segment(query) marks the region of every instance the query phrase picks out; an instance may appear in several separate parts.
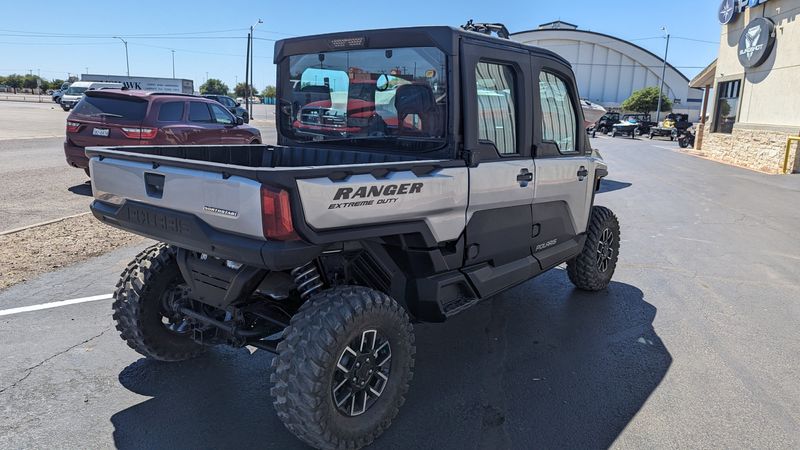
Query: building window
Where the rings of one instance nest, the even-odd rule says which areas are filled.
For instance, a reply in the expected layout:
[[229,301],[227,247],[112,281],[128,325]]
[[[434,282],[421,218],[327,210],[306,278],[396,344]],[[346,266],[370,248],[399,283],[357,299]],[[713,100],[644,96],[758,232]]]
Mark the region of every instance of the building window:
[[539,87],[541,96],[543,141],[555,143],[561,153],[571,153],[576,151],[577,123],[575,111],[572,100],[565,82],[555,75],[541,71],[539,79]]
[[731,134],[735,123],[739,107],[739,101],[741,84],[740,80],[719,83],[718,88],[718,98],[715,116],[715,124],[714,131],[721,133]]
[[478,140],[493,143],[501,155],[514,154],[518,153],[516,141],[517,134],[516,125],[516,103],[514,85],[514,72],[512,68],[505,65],[486,63],[481,62],[476,65],[476,76],[478,107]]

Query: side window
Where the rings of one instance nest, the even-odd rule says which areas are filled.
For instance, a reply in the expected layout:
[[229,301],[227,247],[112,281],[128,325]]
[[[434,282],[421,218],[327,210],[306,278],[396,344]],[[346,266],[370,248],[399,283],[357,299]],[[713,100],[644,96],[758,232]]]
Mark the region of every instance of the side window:
[[235,103],[231,98],[227,97],[222,97],[223,101],[223,104],[228,107],[234,107],[236,106]]
[[209,104],[211,108],[212,112],[214,116],[214,120],[216,123],[229,125],[234,123],[234,120],[230,113],[223,107],[217,104]]
[[557,76],[544,71],[540,73],[539,84],[541,96],[543,141],[556,143],[560,152],[565,153],[576,152],[577,128],[577,118],[570,93],[565,82]]
[[178,102],[170,102],[162,103],[159,110],[158,121],[163,122],[177,122],[181,121],[184,111],[184,101]]
[[190,102],[189,121],[196,122],[200,122],[209,123],[213,122],[207,103],[201,102]]
[[476,67],[476,80],[478,111],[478,140],[493,143],[501,155],[517,154],[517,132],[516,93],[514,87],[514,71],[510,66],[498,64],[479,62]]

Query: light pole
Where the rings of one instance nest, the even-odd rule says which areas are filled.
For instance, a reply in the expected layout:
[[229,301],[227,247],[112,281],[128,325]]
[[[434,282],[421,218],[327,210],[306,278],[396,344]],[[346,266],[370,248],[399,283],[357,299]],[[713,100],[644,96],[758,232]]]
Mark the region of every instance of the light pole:
[[667,61],[669,48],[670,36],[669,32],[667,31],[666,27],[662,27],[662,31],[666,32],[666,46],[660,85],[659,92],[657,112],[656,123],[660,122],[660,117],[662,106],[662,99],[665,80],[664,81],[666,71]]
[[253,117],[252,110],[252,105],[250,101],[251,93],[250,89],[253,82],[253,60],[254,48],[253,44],[254,30],[258,25],[263,23],[263,20],[259,18],[257,22],[250,27],[250,33],[248,36],[249,41],[248,44],[249,53],[248,51],[249,58],[248,62],[249,70],[249,80],[246,84],[246,95],[247,93],[246,105],[248,112],[249,117],[252,118]]
[[175,50],[171,50],[172,60],[172,78],[175,79]]
[[126,70],[127,76],[130,76],[129,60],[128,53],[128,42],[122,38],[117,36],[112,37],[118,39],[123,42],[125,48],[126,62]]

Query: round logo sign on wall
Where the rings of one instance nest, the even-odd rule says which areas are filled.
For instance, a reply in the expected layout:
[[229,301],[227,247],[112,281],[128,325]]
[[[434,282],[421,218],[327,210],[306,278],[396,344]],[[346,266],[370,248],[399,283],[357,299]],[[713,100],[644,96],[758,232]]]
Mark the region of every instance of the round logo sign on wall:
[[741,64],[746,68],[750,68],[759,66],[764,63],[771,53],[775,42],[774,24],[771,20],[764,18],[756,18],[749,23],[744,29],[739,41],[738,52],[738,57]]
[[737,14],[736,7],[736,0],[722,0],[719,11],[719,19],[720,23],[724,25],[729,23],[733,21]]

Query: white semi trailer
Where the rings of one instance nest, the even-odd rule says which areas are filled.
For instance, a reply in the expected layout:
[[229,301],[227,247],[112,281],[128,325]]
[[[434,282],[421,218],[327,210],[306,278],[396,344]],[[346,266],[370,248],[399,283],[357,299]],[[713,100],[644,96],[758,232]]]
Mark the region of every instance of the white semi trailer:
[[81,81],[110,82],[122,83],[127,89],[144,90],[154,92],[166,92],[190,94],[194,94],[194,89],[193,80],[184,79],[129,76],[93,74],[81,74]]

